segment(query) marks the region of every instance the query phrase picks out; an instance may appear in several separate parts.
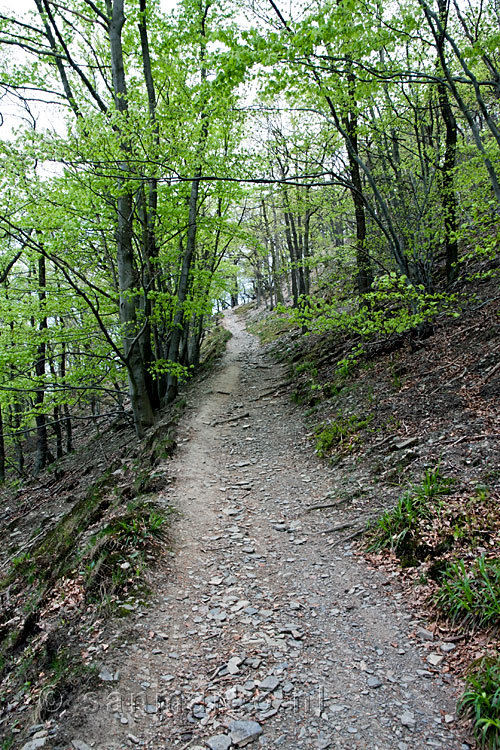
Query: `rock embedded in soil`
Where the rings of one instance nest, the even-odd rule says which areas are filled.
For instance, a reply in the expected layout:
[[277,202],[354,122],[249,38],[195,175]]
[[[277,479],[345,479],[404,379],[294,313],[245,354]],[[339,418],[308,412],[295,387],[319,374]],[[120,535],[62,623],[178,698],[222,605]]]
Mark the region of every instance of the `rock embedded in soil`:
[[424,628],[418,628],[416,632],[417,637],[418,637],[423,640],[427,640],[430,641],[434,640],[434,636],[432,632]]
[[440,650],[445,653],[447,653],[453,651],[456,647],[457,646],[453,643],[449,642],[445,642],[440,645]]
[[402,725],[406,727],[411,729],[414,728],[414,727],[416,723],[415,718],[413,712],[409,711],[405,711],[401,716],[400,718]]
[[242,662],[241,658],[237,657],[233,657],[228,661],[227,665],[227,669],[229,673],[230,674],[235,675],[239,673],[239,666]]
[[210,738],[206,741],[206,746],[211,750],[228,750],[231,746],[231,738],[227,735],[220,734],[214,736]]
[[393,450],[404,450],[414,446],[418,443],[418,437],[411,437],[413,438],[399,439],[395,439],[391,446]]
[[107,667],[103,666],[99,673],[99,677],[102,681],[109,682],[114,682],[118,681],[119,677],[119,672],[112,673]]
[[264,691],[268,692],[272,692],[274,690],[279,686],[281,681],[278,678],[271,676],[265,678],[262,682],[259,683],[259,688]]
[[443,660],[444,660],[444,656],[440,654],[436,653],[433,652],[428,655],[427,659],[428,663],[435,667],[440,665]]
[[47,740],[47,736],[35,738],[31,740],[23,746],[21,750],[37,750],[45,745]]
[[259,723],[254,721],[237,720],[229,723],[229,729],[231,733],[231,740],[236,747],[242,747],[257,739],[261,735],[263,730]]

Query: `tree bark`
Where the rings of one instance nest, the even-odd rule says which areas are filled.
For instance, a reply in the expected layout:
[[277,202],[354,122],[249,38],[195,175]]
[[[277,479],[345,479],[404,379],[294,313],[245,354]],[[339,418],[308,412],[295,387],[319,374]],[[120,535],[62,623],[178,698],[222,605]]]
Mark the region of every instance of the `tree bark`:
[[359,163],[358,122],[356,111],[355,90],[355,75],[349,71],[347,78],[349,105],[348,110],[343,118],[343,123],[348,139],[348,152],[349,172],[352,185],[350,192],[352,197],[355,211],[356,233],[356,262],[357,268],[356,283],[359,295],[364,295],[370,291],[374,279],[369,256],[366,245],[366,226],[365,207],[363,195],[363,188]]
[[[446,131],[445,150],[444,159],[441,168],[440,190],[444,216],[446,264],[446,275],[447,283],[451,284],[457,276],[458,250],[457,233],[458,226],[457,219],[457,202],[454,184],[454,172],[457,148],[457,123],[449,100],[447,87],[441,80],[438,84],[438,94],[439,104]],[[439,34],[437,41],[439,57],[443,56],[445,37],[444,33],[447,23],[448,10],[447,0],[438,0],[439,11],[443,28],[443,32]]]
[[[179,364],[179,348],[183,330],[184,308],[189,288],[189,276],[196,245],[197,219],[197,210],[201,173],[201,168],[197,168],[191,187],[189,202],[187,239],[176,296],[176,311],[173,322],[173,328],[170,340],[167,359],[174,364]],[[178,378],[174,373],[169,373],[167,380],[166,404],[172,402],[177,395],[178,385]]]
[[294,307],[298,307],[299,291],[297,273],[297,259],[295,255],[295,250],[291,230],[290,213],[286,210],[284,211],[285,227],[285,235],[290,257],[291,273],[290,273],[293,303]]
[[[154,415],[148,392],[146,370],[142,355],[140,343],[145,330],[138,327],[136,311],[137,307],[136,297],[139,287],[139,282],[134,261],[133,240],[133,195],[123,179],[119,178],[118,183],[117,214],[117,227],[116,236],[118,276],[120,292],[120,317],[123,333],[123,344],[134,423],[137,436],[142,439],[145,429],[154,424]],[[124,116],[128,113],[128,104],[122,44],[122,29],[125,22],[123,0],[113,0],[111,8],[111,0],[107,0],[108,12],[110,16],[109,31],[113,85],[116,109]],[[120,145],[125,158],[119,163],[119,167],[125,174],[128,170],[127,156],[130,150],[125,140]]]
[[46,422],[46,417],[42,410],[45,394],[45,386],[44,382],[46,366],[46,351],[45,332],[48,326],[45,312],[46,290],[46,270],[45,257],[40,254],[38,262],[38,273],[39,299],[41,316],[38,327],[40,335],[40,342],[37,348],[37,358],[35,364],[35,373],[37,380],[37,387],[35,391],[34,405],[36,412],[35,418],[37,442],[37,450],[34,469],[35,475],[42,471],[49,462],[49,455],[48,440]]
[[0,482],[4,483],[5,479],[5,441],[4,434],[3,417],[2,408],[0,404]]

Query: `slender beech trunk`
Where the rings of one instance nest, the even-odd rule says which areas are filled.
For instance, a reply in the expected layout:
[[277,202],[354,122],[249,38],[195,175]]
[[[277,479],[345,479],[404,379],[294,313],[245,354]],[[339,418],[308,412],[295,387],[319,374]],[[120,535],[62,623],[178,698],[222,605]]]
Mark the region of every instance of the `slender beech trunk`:
[[[153,309],[152,310],[151,293],[157,289],[157,270],[158,248],[156,238],[156,225],[158,202],[158,178],[153,175],[147,180],[147,197],[143,188],[140,192],[143,197],[143,233],[144,277],[143,281],[144,295],[144,313],[147,321],[151,321]],[[159,128],[156,116],[156,95],[151,63],[146,11],[146,0],[139,0],[140,13],[139,28],[144,79],[147,93],[149,120],[156,151],[155,157],[159,158],[160,152],[160,141]],[[157,359],[161,359],[162,355],[157,326],[148,322],[142,341],[143,358],[146,365],[151,364]],[[154,411],[159,409],[161,400],[160,383],[147,371],[146,380],[149,397]],[[155,345],[155,352],[153,352],[153,341]]]
[[[173,322],[173,328],[169,344],[167,360],[177,365],[179,359],[179,348],[183,330],[184,306],[189,290],[189,277],[196,246],[197,218],[197,210],[201,173],[201,168],[197,168],[191,186],[189,202],[187,239],[176,296],[176,311]],[[167,380],[166,403],[170,403],[177,396],[178,378],[173,374],[169,374]]]
[[373,274],[366,244],[366,227],[365,204],[363,194],[363,187],[359,162],[358,121],[356,109],[355,86],[355,73],[349,72],[347,76],[347,82],[349,102],[348,110],[343,117],[343,125],[349,141],[348,153],[349,171],[352,186],[350,190],[354,206],[356,227],[356,261],[357,269],[356,282],[359,295],[364,295],[370,291],[373,280]]
[[[185,303],[188,297],[191,268],[196,248],[198,198],[202,174],[201,159],[207,142],[209,121],[205,106],[202,102],[200,113],[200,134],[197,146],[197,156],[200,160],[195,168],[188,204],[188,225],[186,243],[176,295],[176,310],[173,322],[173,327],[169,343],[167,360],[173,364],[179,364],[179,350],[185,325]],[[202,88],[206,85],[207,73],[205,66],[206,29],[205,25],[208,5],[204,9],[200,1],[199,7],[200,15],[200,30],[201,45],[199,58],[201,63],[200,76],[200,81]],[[165,402],[170,404],[175,398],[178,391],[178,377],[173,373],[168,373]]]
[[54,422],[53,427],[54,432],[56,439],[56,459],[62,458],[64,454],[63,447],[63,437],[61,425],[61,413],[60,408],[56,406],[53,411]]
[[37,380],[37,387],[35,393],[34,403],[36,414],[35,418],[37,442],[37,452],[35,461],[34,472],[36,474],[43,470],[49,462],[49,453],[46,420],[46,416],[42,411],[45,394],[46,349],[45,332],[48,326],[45,312],[46,290],[46,270],[45,257],[40,254],[38,262],[38,284],[39,290],[38,294],[40,306],[41,316],[38,327],[40,334],[40,342],[37,348],[37,358],[35,364],[35,373]]
[[[56,458],[59,459],[64,455],[63,446],[63,439],[61,423],[61,409],[56,405],[53,410],[53,419],[54,419],[52,427],[56,440]],[[57,375],[52,354],[51,348],[49,348],[49,367],[54,382],[56,381]]]
[[291,282],[293,303],[294,307],[298,307],[299,291],[297,276],[297,260],[295,254],[295,249],[292,237],[291,228],[290,216],[289,212],[285,210],[284,212],[285,226],[285,235],[290,258],[291,270],[290,276]]
[[5,448],[4,429],[2,408],[0,404],[0,482],[5,482]]
[[24,476],[24,456],[22,439],[20,415],[22,411],[22,406],[18,401],[10,407],[9,420],[13,434],[14,442],[14,450],[17,470],[20,476]]
[[[439,104],[446,131],[445,152],[440,174],[440,184],[441,200],[444,214],[445,236],[446,266],[446,276],[448,285],[455,280],[457,274],[458,252],[457,231],[458,227],[457,214],[457,202],[454,183],[454,172],[457,148],[457,123],[448,96],[448,90],[444,82],[440,81],[438,85],[438,94]],[[439,35],[436,41],[438,48],[438,55],[442,58],[445,40],[444,30],[447,24],[447,0],[438,0],[439,11],[443,30]]]
[[295,259],[296,269],[297,289],[299,298],[305,296],[305,288],[303,268],[302,250],[300,240],[300,236],[293,213],[289,209],[289,218],[291,237],[293,243]]
[[[21,414],[23,410],[23,406],[20,401],[16,401],[9,407],[9,422],[13,435],[15,454],[18,473],[22,476],[24,475],[24,456],[21,429]],[[14,347],[14,323],[11,319],[9,323],[11,338],[11,347]],[[15,377],[14,365],[10,365],[10,377],[13,381]],[[8,297],[7,290],[5,295]]]
[[304,243],[303,247],[304,259],[304,273],[305,291],[306,295],[310,295],[310,280],[311,276],[310,261],[311,256],[310,239],[310,221],[313,214],[313,209],[307,208],[305,213],[304,230]]
[[[471,109],[463,98],[452,74],[444,53],[444,49],[440,49],[438,41],[442,34],[444,40],[449,42],[464,71],[471,81],[482,112],[484,108],[484,101],[481,96],[478,83],[465,63],[456,45],[446,32],[437,14],[432,11],[425,0],[418,0],[435,40],[441,67],[449,88],[461,112],[469,125],[475,144],[480,154],[487,171],[496,200],[500,203],[500,184],[495,165],[490,158],[484,144],[482,135]],[[486,122],[491,123],[490,115]],[[496,140],[500,140],[500,134]]]
[[273,255],[273,275],[276,293],[277,302],[283,304],[284,302],[284,298],[282,288],[282,258],[280,238],[276,211],[276,207],[273,202],[272,206],[273,218],[273,224],[272,241],[271,243]]
[[[236,274],[234,276],[233,287],[231,291],[231,308],[236,307],[238,304],[239,291],[238,286],[238,278]],[[233,260],[233,264],[236,268],[238,265],[238,258]]]
[[[66,451],[68,454],[72,452],[73,447],[72,434],[72,423],[68,403],[63,403],[64,423],[66,438]],[[60,364],[61,379],[64,384],[66,374],[66,345],[63,340]]]

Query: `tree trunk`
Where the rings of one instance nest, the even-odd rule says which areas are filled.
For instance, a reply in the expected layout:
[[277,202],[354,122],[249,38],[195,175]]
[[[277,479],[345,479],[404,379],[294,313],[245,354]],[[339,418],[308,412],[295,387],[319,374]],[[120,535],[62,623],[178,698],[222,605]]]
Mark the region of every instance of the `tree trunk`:
[[370,291],[373,280],[373,275],[369,256],[366,245],[366,222],[362,180],[359,163],[356,158],[359,154],[358,135],[357,131],[358,123],[356,111],[355,88],[355,75],[351,72],[347,75],[348,89],[350,103],[348,111],[343,118],[343,124],[349,140],[350,146],[348,150],[349,172],[352,185],[350,190],[354,205],[356,228],[356,261],[357,269],[356,282],[359,295],[364,295]]
[[291,232],[290,217],[288,211],[284,211],[285,227],[285,235],[289,252],[291,269],[290,278],[291,278],[292,294],[294,308],[298,306],[298,301],[299,295],[297,275],[297,260],[295,254],[295,250]]
[[63,448],[63,440],[61,424],[60,417],[60,412],[59,407],[55,407],[53,411],[54,421],[53,428],[56,439],[56,458],[59,459],[64,455]]
[[2,408],[0,404],[0,482],[5,482],[5,443],[4,434],[3,417]]
[[311,253],[310,244],[310,220],[313,212],[311,208],[306,208],[304,224],[303,257],[304,255],[304,283],[306,296],[310,295],[310,277],[311,273],[310,264]]
[[[67,403],[63,404],[64,422],[66,437],[66,451],[68,454],[72,452],[73,447],[72,440],[72,423],[69,408]],[[60,363],[61,379],[64,384],[66,373],[66,346],[64,341],[62,344],[62,350]]]
[[[447,283],[451,284],[457,276],[458,248],[457,235],[458,224],[457,219],[457,203],[454,185],[454,174],[457,146],[457,123],[449,100],[447,88],[444,82],[440,81],[438,85],[438,94],[439,104],[446,130],[445,152],[441,172],[440,187],[444,218],[445,234],[446,272]],[[447,0],[438,0],[438,4],[443,30],[437,39],[438,55],[442,57],[445,41],[444,30],[447,24]]]
[[289,220],[291,233],[291,237],[294,247],[294,251],[296,267],[297,290],[299,298],[305,295],[305,288],[303,268],[302,250],[295,220],[293,213],[289,210]]
[[[147,319],[151,321],[152,311],[152,305],[150,295],[157,287],[156,278],[156,263],[158,256],[158,248],[156,238],[156,225],[158,201],[158,180],[155,176],[151,176],[147,184],[147,201],[143,190],[140,194],[144,196],[143,227],[143,243],[145,272],[144,285],[144,311]],[[140,35],[143,70],[148,100],[149,118],[156,150],[155,158],[159,158],[160,152],[159,128],[156,117],[156,96],[151,61],[146,19],[146,0],[139,0],[140,12],[139,29]],[[162,358],[161,345],[159,341],[157,326],[150,323],[143,337],[143,357],[146,365]],[[154,411],[160,407],[160,383],[147,371],[147,386],[151,403]],[[153,353],[153,340],[156,347],[156,358]]]
[[[129,390],[136,433],[139,438],[143,437],[145,429],[154,423],[154,416],[147,388],[147,374],[140,344],[146,330],[138,328],[135,296],[139,286],[134,262],[133,241],[133,195],[121,177],[118,181],[117,216],[117,229],[116,234],[118,275],[120,294],[120,316],[123,332],[123,347],[127,371]],[[124,23],[123,0],[114,0],[111,7],[111,0],[107,0],[108,10],[110,17],[109,34],[115,106],[120,113],[126,114],[128,110],[127,91],[125,76],[121,33]],[[130,150],[129,146],[124,140],[120,146],[125,158],[117,165],[125,174],[128,170],[127,156]]]
[[22,438],[20,426],[21,422],[20,415],[22,411],[22,405],[17,401],[10,409],[10,422],[14,438],[14,447],[17,470],[22,477],[24,474],[24,456]]
[[[53,408],[53,417],[54,421],[52,426],[56,440],[56,458],[58,459],[63,456],[63,442],[61,422],[61,411],[58,405]],[[54,381],[56,381],[57,375],[51,348],[49,348],[49,368]]]
[[[189,277],[196,244],[197,220],[197,209],[201,172],[201,168],[198,168],[192,181],[189,201],[188,228],[186,244],[176,296],[176,311],[173,322],[173,328],[170,340],[167,359],[174,364],[179,364],[179,348],[183,331],[184,307],[189,287]],[[167,380],[166,404],[175,399],[178,389],[178,379],[175,374],[169,373]]]
[[[195,163],[195,169],[192,182],[188,206],[188,226],[185,252],[184,252],[176,296],[176,311],[174,316],[172,333],[170,338],[167,357],[168,361],[175,365],[179,363],[179,351],[182,335],[187,333],[184,323],[185,307],[189,289],[189,280],[196,247],[198,199],[202,173],[201,159],[203,154],[208,136],[209,119],[203,102],[200,109],[200,120],[201,124],[199,140],[197,147],[197,156],[200,161]],[[200,16],[200,50],[199,54],[200,66],[200,80],[202,91],[207,79],[207,71],[205,67],[206,28],[205,27],[208,5],[203,9],[201,1],[199,6]],[[168,373],[165,402],[170,404],[175,398],[178,391],[178,376],[174,373]]]
[[37,380],[37,387],[35,392],[34,405],[37,412],[35,417],[37,441],[37,452],[35,461],[34,472],[36,474],[43,470],[49,462],[49,455],[47,431],[45,414],[41,411],[43,406],[45,393],[45,386],[44,382],[46,366],[46,344],[44,339],[47,328],[47,318],[44,311],[46,296],[46,272],[45,257],[40,254],[38,262],[38,273],[39,297],[41,317],[38,328],[40,334],[40,342],[37,348],[37,359],[35,363],[35,373]]

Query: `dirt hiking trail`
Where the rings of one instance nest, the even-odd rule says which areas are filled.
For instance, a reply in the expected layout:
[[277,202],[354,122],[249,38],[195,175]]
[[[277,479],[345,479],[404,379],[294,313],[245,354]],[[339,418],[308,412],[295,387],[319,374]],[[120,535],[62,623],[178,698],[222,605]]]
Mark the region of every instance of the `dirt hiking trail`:
[[179,515],[173,525],[174,554],[153,571],[153,595],[146,605],[138,607],[109,632],[109,647],[100,668],[105,690],[86,695],[62,723],[70,747],[80,750],[207,748],[222,750],[235,747],[321,750],[327,748],[405,750],[433,747],[451,750],[467,748],[454,719],[456,687],[446,671],[446,648],[407,610],[397,583],[354,554],[353,540],[338,544],[339,535],[318,533],[326,525],[350,523],[356,510],[347,503],[326,517],[322,512],[304,514],[304,509],[332,493],[333,498],[356,487],[356,469],[349,477],[316,458],[307,441],[299,409],[291,404],[280,388],[287,379],[286,368],[274,365],[236,313],[228,312],[224,323],[233,333],[225,355],[213,373],[190,392],[191,404],[180,427],[179,447],[173,460],[165,461],[165,471],[176,479],[159,500],[178,509]]

